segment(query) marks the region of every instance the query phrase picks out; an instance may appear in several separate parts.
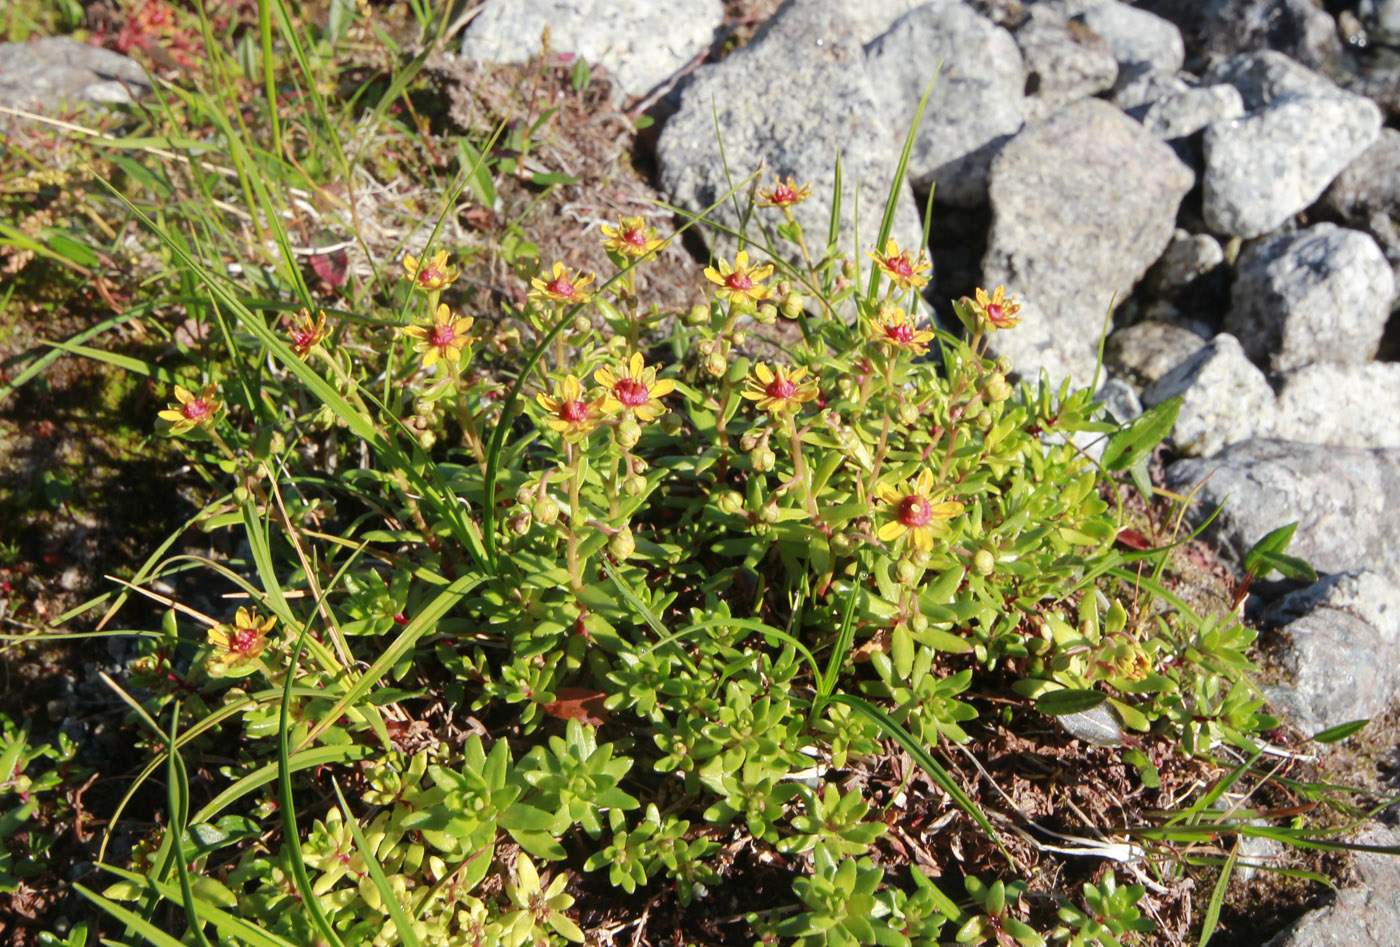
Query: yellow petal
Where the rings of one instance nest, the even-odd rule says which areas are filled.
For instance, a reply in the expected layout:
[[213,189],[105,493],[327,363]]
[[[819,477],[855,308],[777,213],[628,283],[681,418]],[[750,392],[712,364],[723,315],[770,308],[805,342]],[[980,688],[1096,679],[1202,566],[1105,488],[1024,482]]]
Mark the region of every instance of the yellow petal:
[[602,367],[595,371],[594,375],[594,379],[596,383],[605,388],[610,390],[614,388],[617,382],[617,378],[612,373],[610,369],[606,367]]
[[658,398],[672,393],[675,389],[675,383],[670,379],[660,379],[648,386],[650,394],[653,398]]
[[880,500],[891,505],[898,505],[904,499],[904,495],[889,484],[883,482],[876,485],[876,493]]
[[907,527],[897,519],[892,519],[881,526],[877,534],[878,538],[882,541],[887,542],[893,541],[905,533]]
[[914,482],[916,492],[923,496],[927,496],[933,485],[933,475],[930,469],[924,468],[918,474]]
[[755,375],[764,385],[770,385],[775,379],[773,372],[766,363],[760,362],[755,365],[753,370]]
[[641,376],[645,364],[643,356],[639,351],[632,355],[628,365],[630,378],[637,378]]
[[572,401],[579,400],[580,386],[578,379],[570,373],[564,380],[563,387],[564,400]]

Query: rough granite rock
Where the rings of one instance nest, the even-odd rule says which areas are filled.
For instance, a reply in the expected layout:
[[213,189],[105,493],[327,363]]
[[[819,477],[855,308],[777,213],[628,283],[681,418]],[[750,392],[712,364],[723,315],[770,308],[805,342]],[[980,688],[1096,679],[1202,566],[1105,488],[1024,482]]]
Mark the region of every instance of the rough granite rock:
[[1204,132],[1203,214],[1208,227],[1218,233],[1251,238],[1270,232],[1313,203],[1340,172],[1379,137],[1382,115],[1373,102],[1347,93],[1320,95],[1291,95],[1280,97],[1245,117],[1213,123]]
[[1120,75],[1156,70],[1171,74],[1182,69],[1186,55],[1180,30],[1171,22],[1146,11],[1115,0],[1102,0],[1089,5],[1078,18],[1085,26],[1108,41],[1118,64]]
[[1313,443],[1362,448],[1400,448],[1400,363],[1372,362],[1362,365],[1312,364],[1285,375],[1277,397],[1274,428],[1269,436]]
[[866,47],[866,64],[871,80],[886,104],[885,119],[899,129],[911,126],[920,100],[939,62],[944,68],[932,86],[909,165],[910,180],[918,191],[935,184],[934,199],[961,207],[985,203],[988,165],[996,152],[1022,125],[1022,103],[1025,78],[1021,54],[1011,34],[956,0],[939,0],[921,6],[896,21],[891,29]]
[[1108,100],[1140,120],[1147,108],[1158,101],[1193,88],[1191,84],[1176,74],[1148,69],[1135,72],[1119,78]]
[[0,43],[0,105],[27,110],[56,108],[66,101],[108,104],[128,104],[149,92],[151,87],[145,70],[135,61],[118,53],[81,43],[68,37],[50,37],[22,43]]
[[1112,371],[1127,378],[1144,387],[1150,385],[1193,356],[1207,344],[1207,340],[1189,329],[1173,323],[1148,320],[1137,323],[1114,332],[1107,341],[1105,352],[1105,362]]
[[1324,223],[1294,233],[1277,235],[1256,243],[1239,258],[1232,295],[1233,303],[1223,328],[1241,339],[1249,356],[1270,371],[1284,372],[1315,362],[1361,363],[1369,360],[1377,351],[1395,293],[1395,280],[1390,265],[1373,239],[1366,234]]
[[1026,77],[1025,120],[1031,122],[1047,116],[1062,106],[1112,89],[1118,75],[1117,61],[1107,41],[1080,24],[1068,21],[1061,13],[1049,7],[1034,4],[1027,9],[1027,17],[1013,34],[1022,53]]
[[1058,320],[1052,320],[1034,300],[1024,297],[1013,287],[1007,287],[1008,295],[1019,297],[1021,323],[1011,331],[994,333],[987,343],[991,357],[1008,357],[1014,367],[1012,379],[1029,381],[1033,384],[1041,378],[1042,370],[1047,376],[1051,386],[1056,388],[1065,377],[1073,378],[1077,387],[1088,387],[1094,373],[1095,359],[1086,346],[1066,346],[1055,330]]
[[[1113,106],[1098,100],[1087,100],[1065,107],[1042,122],[1026,128],[1006,144],[992,164],[989,189],[992,221],[982,268],[988,287],[1003,284],[1037,304],[1046,320],[1036,331],[1046,331],[1081,384],[1091,376],[1102,326],[1112,300],[1124,298],[1170,240],[1179,203],[1192,185],[1192,174],[1166,146]],[[1024,331],[1028,318],[1014,334]]]
[[1215,122],[1242,117],[1245,113],[1244,103],[1238,91],[1230,85],[1216,85],[1199,88],[1188,88],[1158,100],[1146,108],[1141,119],[1146,129],[1163,140],[1177,139],[1191,135]]
[[1400,46],[1400,0],[1361,0],[1357,7],[1357,12],[1370,38],[1374,42],[1394,46]]
[[893,23],[928,0],[835,0],[836,6],[855,28],[858,40],[862,45],[869,44],[888,30]]
[[1320,212],[1334,216],[1344,225],[1369,233],[1378,243],[1393,267],[1400,267],[1400,130],[1384,128],[1379,140],[1343,170],[1324,194],[1317,207]]
[[1170,440],[1186,456],[1211,456],[1230,444],[1247,440],[1274,426],[1274,393],[1263,373],[1248,359],[1238,341],[1231,335],[1222,333],[1143,391],[1143,404],[1150,408],[1172,397],[1182,396],[1181,406]]
[[485,0],[463,36],[462,58],[494,62],[523,61],[540,52],[543,29],[548,25],[552,50],[574,52],[609,69],[627,94],[640,97],[670,78],[711,45],[724,16],[721,0]]
[[1192,234],[1184,230],[1176,230],[1168,246],[1147,276],[1147,286],[1150,292],[1164,296],[1182,291],[1200,278],[1224,263],[1225,255],[1220,243],[1208,234]]
[[[1308,912],[1299,920],[1269,941],[1264,947],[1393,947],[1400,927],[1400,859],[1380,853],[1355,852],[1353,862],[1361,881],[1360,885],[1341,889],[1332,903]],[[1393,847],[1400,845],[1400,831],[1379,825],[1365,833],[1357,840],[1364,844]]]
[[[834,188],[834,154],[842,154],[843,208],[840,242],[846,253],[864,253],[874,243],[898,158],[902,138],[881,121],[887,105],[876,92],[864,68],[864,52],[850,22],[828,5],[789,0],[759,31],[749,45],[716,64],[697,69],[685,87],[679,111],[668,120],[658,142],[657,159],[661,189],[674,204],[698,212],[720,200],[731,188],[723,161],[737,183],[763,165],[766,184],[776,174],[811,183],[812,197],[793,210],[807,234],[826,234]],[[902,247],[918,249],[923,229],[908,184],[897,204],[892,236]],[[739,225],[731,202],[724,201],[712,217],[730,228]],[[854,247],[853,209],[858,187],[862,247]],[[716,135],[716,116],[724,147],[724,161]],[[731,241],[719,239],[720,251],[730,253]]]
[[1207,478],[1188,517],[1199,523],[1225,502],[1225,506],[1205,534],[1216,542],[1225,561],[1241,574],[1240,562],[1253,544],[1273,530],[1295,522],[1299,524],[1288,553],[1305,559],[1321,572],[1333,573],[1374,567],[1394,580],[1400,572],[1400,518],[1393,514],[1400,501],[1400,450],[1344,448],[1270,439],[1255,439],[1230,446],[1211,458],[1178,460],[1166,470],[1166,488],[1187,494]]
[[1380,573],[1365,569],[1328,576],[1307,588],[1285,596],[1267,610],[1263,618],[1265,625],[1277,628],[1272,652],[1286,682],[1264,688],[1271,702],[1307,734],[1385,712],[1400,691],[1400,588]]
[[1214,65],[1202,77],[1202,86],[1226,84],[1238,89],[1247,110],[1255,111],[1283,97],[1336,94],[1342,91],[1338,85],[1280,53],[1270,50],[1263,50],[1236,55]]
[[1308,66],[1330,72],[1336,69],[1343,59],[1342,47],[1334,21],[1315,0],[1137,0],[1136,5],[1175,23],[1182,32],[1189,62],[1214,63],[1240,52],[1267,49],[1276,50]]

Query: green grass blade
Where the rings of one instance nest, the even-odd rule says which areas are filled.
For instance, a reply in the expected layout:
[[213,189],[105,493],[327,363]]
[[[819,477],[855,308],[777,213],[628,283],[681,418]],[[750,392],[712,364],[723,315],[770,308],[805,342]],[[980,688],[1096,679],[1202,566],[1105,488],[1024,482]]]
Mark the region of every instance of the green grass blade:
[[349,827],[357,848],[364,859],[366,867],[404,947],[422,947],[412,925],[399,904],[397,896],[391,887],[375,852],[369,845],[336,780],[332,779],[332,784],[342,811],[345,825]]
[[[942,70],[941,61],[922,95],[906,135],[900,158],[886,200],[879,233],[875,245],[881,253],[892,230],[895,216],[907,174],[908,165],[928,100]],[[878,291],[879,267],[872,267],[867,290],[868,299],[875,299]]]
[[1232,849],[1221,871],[1208,903],[1202,922],[1202,927],[1197,947],[1206,947],[1217,927],[1224,898],[1238,858],[1239,847],[1237,843]]
[[[80,884],[74,883],[72,887],[83,897],[93,903],[105,913],[127,925],[128,928],[137,932],[153,947],[188,947],[179,940],[156,927],[151,923],[134,912],[88,889]],[[104,939],[104,943],[113,944],[117,942]]]
[[[206,902],[196,902],[196,909],[202,919],[213,925],[225,935],[234,937],[251,947],[300,947],[277,935],[263,930],[250,922]],[[168,883],[163,883],[121,868],[99,862],[97,867],[134,885],[143,887],[173,902],[178,896],[178,890]]]
[[172,707],[167,756],[167,802],[169,815],[168,836],[175,854],[174,862],[179,883],[181,901],[185,911],[188,931],[192,932],[199,947],[209,947],[196,907],[194,894],[189,875],[189,867],[184,856],[182,838],[188,823],[188,783],[182,756],[175,747],[179,731],[180,704],[177,700]]

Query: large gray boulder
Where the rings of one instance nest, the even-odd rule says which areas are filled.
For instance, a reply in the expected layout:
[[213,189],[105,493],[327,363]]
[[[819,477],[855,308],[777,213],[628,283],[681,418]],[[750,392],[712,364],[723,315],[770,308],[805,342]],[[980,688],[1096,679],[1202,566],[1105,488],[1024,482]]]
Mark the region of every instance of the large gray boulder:
[[[1397,943],[1396,934],[1400,929],[1400,859],[1384,853],[1360,851],[1354,854],[1353,861],[1360,884],[1339,889],[1331,903],[1308,912],[1296,922],[1268,942],[1264,947],[1392,947]],[[1356,840],[1367,845],[1383,847],[1400,847],[1400,830],[1377,825]]]
[[1098,0],[1088,4],[1078,19],[1088,28],[1108,41],[1119,67],[1120,76],[1154,70],[1174,74],[1183,68],[1185,53],[1181,32],[1173,23],[1146,11],[1116,0]]
[[899,129],[909,128],[937,63],[943,67],[932,86],[909,165],[910,180],[917,190],[935,186],[935,200],[964,207],[985,202],[987,170],[994,153],[1022,126],[1022,103],[1025,78],[1021,54],[1010,33],[956,0],[937,0],[919,7],[896,21],[890,30],[866,47],[867,70],[886,104],[885,119]]
[[1201,83],[1206,86],[1229,85],[1239,92],[1247,110],[1254,111],[1283,98],[1295,96],[1335,95],[1341,92],[1338,86],[1324,77],[1280,53],[1270,50],[1262,50],[1237,55],[1217,63],[1205,72]]
[[27,110],[56,108],[65,103],[87,102],[105,104],[129,104],[149,92],[152,87],[145,71],[136,61],[118,53],[81,43],[68,37],[52,37],[21,43],[0,43],[0,105]]
[[1310,67],[1330,71],[1336,69],[1343,59],[1342,47],[1334,21],[1316,0],[1136,0],[1135,5],[1170,20],[1181,29],[1189,61],[1213,63],[1241,52],[1269,49],[1278,51]]
[[1196,88],[1188,88],[1166,96],[1150,104],[1143,112],[1142,123],[1151,133],[1164,140],[1178,139],[1191,135],[1216,122],[1242,117],[1246,113],[1239,91],[1226,84]]
[[1169,322],[1146,320],[1118,330],[1109,337],[1105,350],[1105,363],[1116,373],[1146,388],[1198,353],[1207,343],[1206,339],[1186,327]]
[[672,77],[711,45],[724,17],[721,0],[485,0],[465,31],[462,46],[462,58],[492,62],[520,62],[540,53],[543,30],[549,28],[551,50],[576,53],[609,69],[627,95],[642,96]]
[[1318,209],[1323,213],[1334,217],[1347,226],[1371,234],[1395,269],[1400,267],[1400,130],[1385,128],[1376,142],[1342,171],[1319,201]]
[[1361,448],[1400,448],[1400,363],[1372,362],[1363,365],[1313,364],[1284,375],[1276,401],[1272,436],[1296,441]]
[[[828,228],[835,178],[835,155],[841,154],[843,187],[840,244],[846,253],[863,253],[874,244],[903,140],[881,118],[888,110],[887,95],[877,93],[866,72],[864,51],[852,24],[830,5],[789,0],[760,30],[749,45],[716,64],[697,69],[685,87],[679,110],[666,124],[658,142],[657,157],[661,190],[676,204],[696,213],[719,201],[734,186],[762,167],[764,185],[776,174],[811,183],[812,197],[793,209],[817,254]],[[892,236],[901,246],[917,252],[923,233],[908,182],[898,196]],[[712,218],[735,229],[740,223],[731,201],[722,201]],[[859,194],[861,247],[854,246],[853,208]],[[727,255],[731,242],[717,238],[719,250]]]
[[1369,360],[1377,351],[1396,290],[1392,269],[1374,240],[1366,234],[1324,223],[1297,232],[1266,238],[1248,249],[1238,260],[1232,307],[1223,328],[1240,339],[1251,358],[1271,371],[1283,372],[1315,362],[1361,363]]
[[1211,458],[1178,460],[1166,470],[1166,488],[1186,495],[1204,482],[1190,515],[1196,523],[1225,504],[1206,534],[1216,542],[1224,560],[1239,571],[1245,553],[1270,531],[1295,522],[1299,524],[1288,552],[1309,561],[1320,572],[1336,573],[1363,568],[1375,568],[1394,580],[1400,571],[1400,518],[1393,514],[1400,505],[1400,450],[1344,448],[1270,439],[1255,439],[1230,446]]
[[1025,18],[1013,34],[1021,51],[1026,72],[1025,118],[1028,122],[1039,120],[1063,106],[1111,89],[1118,76],[1118,65],[1111,46],[1106,40],[1079,24],[1071,24],[1061,12],[1049,6],[1036,4],[1027,8]]
[[1211,456],[1230,444],[1246,440],[1274,425],[1274,393],[1263,374],[1245,355],[1238,341],[1231,335],[1222,333],[1144,390],[1142,399],[1145,406],[1151,407],[1178,395],[1183,399],[1170,440],[1180,452],[1189,456]]
[[1117,109],[1100,100],[1087,100],[1065,107],[1042,122],[1028,126],[1004,146],[992,164],[989,189],[992,220],[983,267],[987,288],[1003,285],[1034,303],[1045,316],[1042,327],[1081,384],[1092,375],[1099,336],[1112,303],[1126,298],[1135,283],[1164,250],[1172,235],[1177,209],[1194,176],[1167,146]]

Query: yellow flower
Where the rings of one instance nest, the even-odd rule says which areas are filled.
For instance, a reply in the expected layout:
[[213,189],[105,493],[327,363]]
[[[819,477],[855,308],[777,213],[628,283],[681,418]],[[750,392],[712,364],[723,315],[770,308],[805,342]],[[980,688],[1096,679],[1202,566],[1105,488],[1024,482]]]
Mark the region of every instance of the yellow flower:
[[405,277],[413,281],[415,288],[430,292],[440,290],[448,286],[457,279],[459,272],[458,268],[447,264],[448,254],[444,251],[439,251],[430,260],[417,258],[410,254],[405,255],[403,262]]
[[468,333],[474,322],[473,317],[461,317],[451,314],[447,304],[439,304],[434,323],[430,326],[410,326],[404,330],[406,335],[419,341],[413,346],[422,356],[423,367],[432,367],[440,357],[454,364],[460,359],[462,349],[472,341]]
[[708,267],[703,271],[708,280],[716,285],[716,296],[742,308],[751,308],[770,296],[771,289],[760,284],[771,275],[774,269],[771,263],[750,270],[747,251],[738,251],[733,268],[723,259],[719,259],[719,268]]
[[605,249],[627,257],[640,259],[659,251],[669,245],[669,241],[657,238],[656,228],[648,227],[642,217],[621,217],[617,229],[604,225],[601,229],[606,238],[603,243]]
[[571,276],[562,263],[556,262],[553,266],[550,280],[539,277],[532,278],[531,283],[533,288],[529,294],[530,298],[538,302],[546,300],[563,303],[585,303],[591,296],[582,290],[593,280],[595,276],[578,271]]
[[916,262],[911,259],[910,251],[906,250],[901,251],[893,238],[887,240],[883,253],[871,252],[867,254],[893,283],[903,289],[916,289],[928,284],[928,277],[923,274],[931,269],[931,264],[926,260],[922,250]]
[[932,549],[934,534],[946,530],[946,521],[963,512],[963,504],[956,501],[933,502],[930,495],[933,487],[933,474],[929,469],[922,469],[912,483],[904,482],[897,486],[882,482],[876,486],[877,497],[889,508],[884,512],[887,519],[878,530],[878,538],[885,542],[893,542],[907,534],[907,542],[926,552]]
[[758,191],[757,205],[761,207],[781,207],[785,208],[797,205],[807,199],[811,192],[810,184],[804,184],[798,187],[793,177],[789,176],[786,180],[775,177],[775,183],[769,188]]
[[934,338],[934,333],[927,329],[919,329],[908,316],[903,308],[882,306],[872,321],[872,342],[889,346],[892,349],[901,349],[920,355],[928,351],[928,342]]
[[569,441],[579,440],[595,429],[603,416],[606,395],[584,401],[579,380],[570,373],[556,389],[556,396],[551,396],[543,392],[537,395],[537,402],[547,413],[546,425]]
[[626,367],[616,374],[609,366],[598,369],[593,378],[605,391],[603,410],[609,413],[620,410],[633,414],[639,422],[646,423],[668,410],[659,399],[675,389],[674,382],[669,379],[656,379],[656,367],[646,367],[641,353],[634,353]]
[[308,310],[302,309],[296,315],[292,326],[288,331],[292,349],[297,356],[303,360],[307,358],[312,348],[324,341],[328,334],[326,326],[326,317],[324,311],[318,310],[317,316],[314,320]]
[[790,374],[781,365],[771,369],[767,364],[759,362],[754,367],[750,376],[746,378],[746,389],[741,393],[744,398],[757,402],[756,408],[776,414],[799,411],[803,403],[817,398],[818,390],[814,380],[802,381],[808,370],[805,366],[792,369]]
[[239,607],[233,623],[214,626],[207,633],[207,641],[215,649],[206,662],[206,670],[212,676],[226,676],[252,669],[247,667],[257,660],[266,648],[266,635],[276,622],[274,615],[260,621],[257,611]]
[[980,323],[989,331],[1012,328],[1021,322],[1017,314],[1021,308],[1020,303],[1016,302],[1014,297],[1006,300],[1003,286],[998,286],[990,298],[983,288],[977,288],[974,301],[964,299],[964,304],[970,308]]
[[174,392],[177,403],[158,413],[157,418],[169,423],[169,435],[178,435],[197,427],[212,425],[221,406],[216,396],[216,386],[211,382],[197,396],[179,385],[175,386]]

